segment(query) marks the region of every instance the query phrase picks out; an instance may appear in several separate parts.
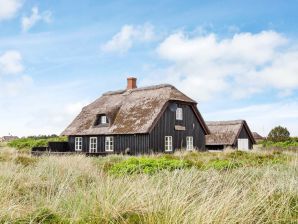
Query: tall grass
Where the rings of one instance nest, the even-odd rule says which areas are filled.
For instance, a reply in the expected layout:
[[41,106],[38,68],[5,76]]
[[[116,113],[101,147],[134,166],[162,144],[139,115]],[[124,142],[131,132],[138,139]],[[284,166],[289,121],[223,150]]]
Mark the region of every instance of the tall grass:
[[[128,157],[116,156],[101,158],[90,158],[82,156],[41,157],[25,164],[17,162],[19,157],[30,157],[6,152],[6,159],[0,162],[0,223],[105,223],[263,223],[296,223],[298,219],[298,166],[297,153],[283,154],[290,158],[286,163],[268,163],[258,166],[239,167],[235,169],[219,170],[213,168],[207,169],[188,168],[171,171],[163,170],[152,175],[142,174],[132,175],[111,175],[106,171],[115,163],[122,161]],[[220,158],[220,155],[200,154],[203,160],[208,161],[215,156]],[[194,157],[190,154],[176,155],[176,157],[185,156]],[[230,157],[230,153],[221,155],[225,157]]]

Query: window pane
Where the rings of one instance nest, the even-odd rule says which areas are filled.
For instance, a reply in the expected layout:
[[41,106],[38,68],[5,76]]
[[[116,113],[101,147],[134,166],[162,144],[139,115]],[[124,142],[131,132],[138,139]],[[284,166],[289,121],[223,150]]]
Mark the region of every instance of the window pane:
[[176,120],[182,120],[183,114],[182,108],[177,108],[176,113]]

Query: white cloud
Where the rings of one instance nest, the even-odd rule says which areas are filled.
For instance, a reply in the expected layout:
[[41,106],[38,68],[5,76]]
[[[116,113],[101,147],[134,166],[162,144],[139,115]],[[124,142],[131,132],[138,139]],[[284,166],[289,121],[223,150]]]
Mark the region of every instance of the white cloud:
[[141,26],[125,25],[121,28],[120,32],[119,32],[113,36],[111,40],[104,44],[101,48],[104,52],[109,52],[124,53],[128,51],[133,45],[136,42],[145,42],[153,40],[155,35],[154,34],[154,27],[149,24],[145,24]]
[[24,69],[24,68],[22,64],[22,57],[20,53],[20,52],[13,50],[9,50],[11,51],[7,51],[1,55],[0,56],[0,75],[3,74],[14,74],[21,73]]
[[158,55],[172,64],[168,67],[158,71],[153,71],[156,75],[145,82],[155,82],[157,77],[163,77],[163,80],[174,84],[179,88],[191,96],[200,100],[208,100],[218,95],[224,94],[236,98],[243,98],[263,91],[267,89],[273,88],[280,92],[280,96],[289,94],[294,90],[298,89],[298,66],[296,62],[298,61],[298,50],[289,45],[289,40],[279,33],[272,31],[264,31],[256,34],[248,33],[239,33],[230,38],[219,38],[214,34],[202,35],[190,37],[180,31],[167,37],[159,46],[157,50]]
[[33,27],[37,22],[42,21],[46,23],[50,23],[51,21],[52,14],[51,11],[45,11],[41,13],[39,13],[39,11],[38,7],[34,7],[33,6],[31,15],[27,17],[25,15],[22,19],[21,22],[22,26],[22,30],[26,32],[27,31]]
[[21,7],[23,2],[23,0],[0,0],[0,21],[2,20],[6,20],[11,18],[14,17],[17,12]]
[[26,89],[27,87],[31,85],[33,81],[31,77],[26,75],[23,75],[24,68],[23,63],[22,56],[19,51],[13,50],[9,50],[0,55],[0,98],[4,96],[14,96],[18,95],[21,91]]
[[298,124],[298,101],[292,101],[264,104],[260,104],[239,108],[235,108],[208,113],[205,114],[205,119],[210,120],[231,120],[245,118],[249,125],[252,130],[250,131],[256,131],[264,136],[267,136],[271,129],[279,125],[287,127],[291,133],[292,136],[298,136],[298,132],[297,128]]

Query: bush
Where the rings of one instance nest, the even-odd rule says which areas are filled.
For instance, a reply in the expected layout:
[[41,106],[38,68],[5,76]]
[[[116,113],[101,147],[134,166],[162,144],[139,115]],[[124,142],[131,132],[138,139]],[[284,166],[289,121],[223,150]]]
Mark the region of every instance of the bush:
[[212,168],[218,170],[224,170],[237,168],[242,166],[242,163],[234,161],[225,160],[221,160],[217,159],[218,160],[210,161],[208,164],[207,163],[205,167],[208,169],[208,168]]
[[30,149],[33,147],[44,147],[48,145],[48,142],[55,141],[67,141],[66,137],[55,137],[49,136],[51,137],[43,136],[38,136],[36,137],[30,137],[17,139],[10,142],[7,144],[11,147],[13,147],[20,150],[21,149]]
[[278,126],[276,127],[270,131],[269,135],[268,136],[268,140],[275,142],[281,142],[289,140],[290,136],[290,132],[284,127]]
[[298,147],[298,138],[296,137],[292,138],[287,139],[289,140],[279,142],[269,141],[271,140],[266,140],[262,142],[262,146],[266,148],[273,147],[281,148],[286,149],[292,147]]
[[133,174],[145,173],[146,174],[153,174],[161,170],[167,170],[171,171],[176,169],[180,169],[187,168],[191,166],[188,162],[184,160],[172,159],[168,159],[164,157],[157,158],[141,157],[139,158],[130,158],[114,165],[110,168],[110,173],[118,175]]

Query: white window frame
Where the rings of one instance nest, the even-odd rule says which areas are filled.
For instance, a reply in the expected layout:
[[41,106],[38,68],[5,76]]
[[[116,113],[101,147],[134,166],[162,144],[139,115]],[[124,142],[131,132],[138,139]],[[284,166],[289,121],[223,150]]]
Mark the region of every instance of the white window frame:
[[187,136],[186,139],[186,150],[189,150],[190,151],[194,149],[193,140],[193,136]]
[[106,136],[105,139],[105,151],[108,152],[113,152],[114,150],[114,137],[112,136]]
[[176,120],[183,120],[183,109],[181,108],[177,108],[176,111]]
[[83,140],[82,142],[82,137],[75,137],[75,151],[82,151],[82,146]]
[[107,124],[107,116],[105,115],[101,115],[100,119],[100,123],[103,124]]
[[168,152],[172,152],[173,150],[173,140],[172,136],[165,136],[165,151]]
[[89,144],[89,152],[92,153],[96,153],[97,151],[97,137],[90,137]]

